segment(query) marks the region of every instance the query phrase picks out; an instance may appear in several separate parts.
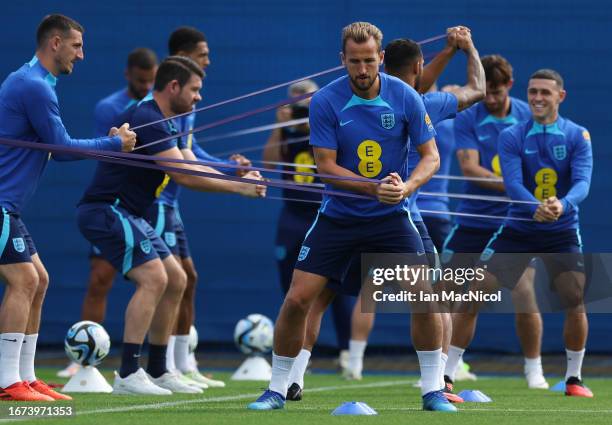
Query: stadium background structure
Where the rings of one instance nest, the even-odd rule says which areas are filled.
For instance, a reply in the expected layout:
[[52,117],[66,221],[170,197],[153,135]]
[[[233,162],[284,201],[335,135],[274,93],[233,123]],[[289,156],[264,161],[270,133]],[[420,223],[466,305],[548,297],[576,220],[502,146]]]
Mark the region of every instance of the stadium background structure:
[[[612,4],[605,0],[587,0],[579,4],[566,0],[525,1],[441,0],[434,5],[426,1],[311,1],[300,4],[280,0],[183,2],[176,4],[158,0],[123,2],[112,0],[96,4],[71,1],[33,1],[25,8],[20,2],[3,4],[4,23],[0,29],[0,43],[4,56],[0,64],[1,80],[33,56],[35,27],[44,15],[54,12],[67,14],[85,25],[85,61],[76,65],[73,76],[59,79],[57,87],[63,119],[73,137],[90,137],[93,133],[93,107],[98,100],[124,85],[123,72],[128,52],[136,47],[150,47],[164,58],[168,33],[180,25],[192,25],[204,31],[209,41],[212,62],[204,85],[202,106],[338,65],[341,27],[355,20],[367,20],[382,28],[386,42],[401,36],[419,40],[441,33],[448,25],[463,24],[471,27],[480,54],[502,53],[514,66],[515,84],[512,95],[524,99],[528,75],[542,66],[558,69],[564,77],[569,96],[561,108],[561,114],[587,127],[592,135],[595,164],[590,196],[581,207],[582,234],[586,252],[610,252],[612,225],[608,219],[612,181],[612,145],[606,142],[612,122],[607,99],[612,90],[612,47],[606,41],[611,33]],[[194,259],[200,272],[196,322],[202,342],[230,344],[234,323],[246,314],[256,312],[275,318],[281,298],[274,258],[274,225],[281,205],[278,201],[238,199],[221,195],[204,195],[186,191],[181,200],[183,218],[189,232]],[[51,276],[51,284],[44,309],[40,344],[60,343],[67,328],[79,319],[88,273],[87,244],[76,228],[75,207],[96,164],[90,160],[69,164],[49,165],[39,190],[23,214]],[[483,315],[471,350],[519,351],[511,315]],[[408,317],[380,314],[371,341],[372,346],[408,347]],[[114,341],[120,339],[124,308],[133,287],[123,281],[113,287],[105,326]],[[200,114],[196,121],[199,125],[282,99],[287,94],[284,89]],[[590,324],[589,351],[610,352],[612,348],[610,315],[593,315]],[[204,144],[211,154],[265,143],[266,133]],[[561,316],[545,317],[544,352],[561,351]],[[275,115],[271,112],[218,128],[200,137],[273,122]],[[459,54],[442,77],[441,83],[464,82],[464,58]],[[332,328],[325,325],[320,340],[322,344],[334,343]],[[443,41],[426,46],[425,53],[440,49]],[[335,74],[318,79],[320,85],[332,80]],[[451,183],[452,192],[462,186]],[[260,159],[261,151],[249,156]]]

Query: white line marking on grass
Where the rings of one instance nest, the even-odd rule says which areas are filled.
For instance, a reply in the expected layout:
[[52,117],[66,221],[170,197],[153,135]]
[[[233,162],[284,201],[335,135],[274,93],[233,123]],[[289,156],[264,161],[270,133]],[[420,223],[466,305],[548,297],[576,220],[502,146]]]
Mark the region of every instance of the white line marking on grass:
[[[116,413],[147,410],[156,410],[171,407],[195,404],[213,403],[231,401],[236,401],[246,399],[254,399],[261,395],[261,391],[257,393],[253,393],[197,399],[181,400],[172,401],[110,408],[89,410],[76,410],[76,417],[85,415],[111,413]],[[415,380],[396,380],[394,381],[386,381],[371,383],[307,388],[307,393],[323,392],[347,389],[358,389],[377,388],[412,384]],[[11,422],[16,421],[21,419],[0,419],[0,423]],[[122,399],[128,398],[131,396],[121,396]],[[114,396],[118,400],[120,396]],[[36,418],[26,418],[30,420]]]
[[[193,404],[210,403],[233,401],[256,398],[260,396],[262,392],[229,396],[224,396],[200,399],[191,399],[141,405],[136,405],[123,407],[100,409],[81,411],[77,412],[77,415],[123,412],[141,410],[147,410]],[[307,393],[332,391],[344,389],[357,389],[385,387],[410,384],[413,381],[405,380],[399,381],[387,381],[365,384],[346,385],[308,388]]]

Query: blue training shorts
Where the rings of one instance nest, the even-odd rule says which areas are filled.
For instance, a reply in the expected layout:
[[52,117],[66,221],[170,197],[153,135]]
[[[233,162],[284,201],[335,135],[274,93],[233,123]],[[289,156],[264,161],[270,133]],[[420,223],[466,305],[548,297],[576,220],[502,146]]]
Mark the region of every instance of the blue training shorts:
[[171,251],[144,218],[136,216],[130,213],[117,203],[113,204],[103,203],[81,204],[77,210],[77,220],[79,228],[84,237],[100,252],[99,256],[107,260],[120,272],[125,276],[131,269],[157,258],[163,259],[171,255]]
[[180,217],[178,207],[173,206],[159,202],[155,202],[148,211],[145,218],[154,229],[156,234],[163,240],[174,256],[178,256],[183,259],[191,257],[189,246],[183,223]]
[[503,224],[492,237],[480,256],[479,265],[487,267],[487,271],[493,275],[505,286],[514,288],[525,269],[530,263],[536,253],[541,259],[547,271],[550,281],[552,281],[562,273],[571,271],[584,273],[584,260],[580,235],[578,229],[559,230],[551,232],[541,232],[536,235],[515,230]]
[[[304,239],[295,267],[296,269],[326,277],[331,280],[342,281],[351,263],[351,258],[355,255],[359,256],[363,253],[424,253],[423,244],[419,235],[407,212],[365,219],[333,218],[319,213]],[[423,262],[428,261],[423,255]]]
[[18,214],[7,211],[5,208],[2,207],[0,217],[0,264],[11,264],[27,262],[31,262],[31,256],[37,253],[36,248],[29,232]]
[[[342,282],[333,279],[328,282],[327,287],[328,288],[338,293],[353,296],[358,296],[361,290],[362,281],[361,258],[360,254],[352,256],[349,267],[342,281]],[[435,257],[437,252],[432,240],[423,221],[416,221],[414,224],[421,238],[424,250],[428,255],[429,265],[433,267],[435,264]]]
[[[444,242],[440,257],[442,264],[451,267],[472,267],[478,262],[478,258],[480,254],[486,247],[497,228],[490,229],[470,227],[456,224],[451,230]],[[464,253],[459,258],[453,259],[454,253]],[[472,257],[465,254],[474,254]]]
[[448,220],[443,218],[438,217],[426,216],[424,215],[422,218],[435,247],[441,252],[445,240],[450,232],[452,227],[452,223]]

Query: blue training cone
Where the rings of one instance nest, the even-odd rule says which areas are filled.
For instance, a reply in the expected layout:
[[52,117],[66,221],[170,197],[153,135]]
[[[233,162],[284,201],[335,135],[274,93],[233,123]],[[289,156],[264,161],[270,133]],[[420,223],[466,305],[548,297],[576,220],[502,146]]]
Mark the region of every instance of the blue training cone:
[[566,384],[564,380],[560,381],[552,387],[551,386],[550,391],[559,392],[565,392],[566,388]]
[[377,415],[378,413],[373,409],[363,402],[356,402],[346,402],[342,404],[334,410],[331,414],[334,415]]
[[463,390],[457,395],[464,399],[465,402],[492,402],[492,399],[485,394],[478,390]]

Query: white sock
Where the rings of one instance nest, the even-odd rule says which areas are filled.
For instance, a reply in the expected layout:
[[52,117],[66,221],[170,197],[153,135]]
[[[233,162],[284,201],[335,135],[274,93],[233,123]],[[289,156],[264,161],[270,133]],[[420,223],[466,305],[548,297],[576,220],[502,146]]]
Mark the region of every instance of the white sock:
[[3,360],[0,364],[0,388],[5,388],[21,380],[19,373],[20,353],[23,345],[24,333],[2,333],[0,336],[0,356]]
[[194,352],[190,353],[189,354],[188,359],[189,371],[192,372],[197,372],[198,370],[198,363],[196,359],[195,354]]
[[447,375],[450,379],[454,381],[455,379],[457,368],[460,362],[465,351],[466,350],[452,345],[450,345],[448,351],[448,359],[446,365],[444,374]]
[[439,375],[440,383],[440,388],[443,389],[445,388],[445,383],[444,376],[447,362],[448,358],[448,355],[442,352],[441,354],[440,367]]
[[288,380],[289,385],[296,383],[303,389],[304,387],[304,377],[308,364],[309,360],[311,356],[311,352],[305,349],[302,349],[296,358],[291,369]]
[[363,369],[363,365],[364,353],[367,345],[367,341],[362,341],[350,339],[349,342],[349,359],[348,366],[349,370],[357,373],[361,374]]
[[176,335],[175,348],[174,350],[175,362],[177,368],[181,373],[185,373],[189,371],[189,363],[188,359],[189,353],[189,335]]
[[581,380],[581,370],[584,357],[585,353],[585,348],[580,351],[573,351],[566,348],[567,368],[565,379],[566,380],[571,377],[576,377]]
[[433,351],[417,351],[417,355],[419,360],[419,364],[421,373],[421,394],[424,395],[430,392],[440,390],[439,381],[439,375],[441,355],[441,348]]
[[166,355],[166,369],[171,372],[175,370],[176,370],[175,359],[174,355],[175,347],[175,336],[171,335],[168,341]]
[[273,353],[272,358],[272,374],[269,389],[278,393],[285,397],[287,392],[289,375],[296,358],[280,356]]
[[525,362],[525,374],[528,375],[543,375],[543,371],[541,357],[539,356],[540,357],[532,358],[524,358]]
[[37,380],[34,368],[34,361],[38,334],[32,334],[30,335],[25,335],[24,338],[20,354],[19,372],[21,380],[31,383]]

